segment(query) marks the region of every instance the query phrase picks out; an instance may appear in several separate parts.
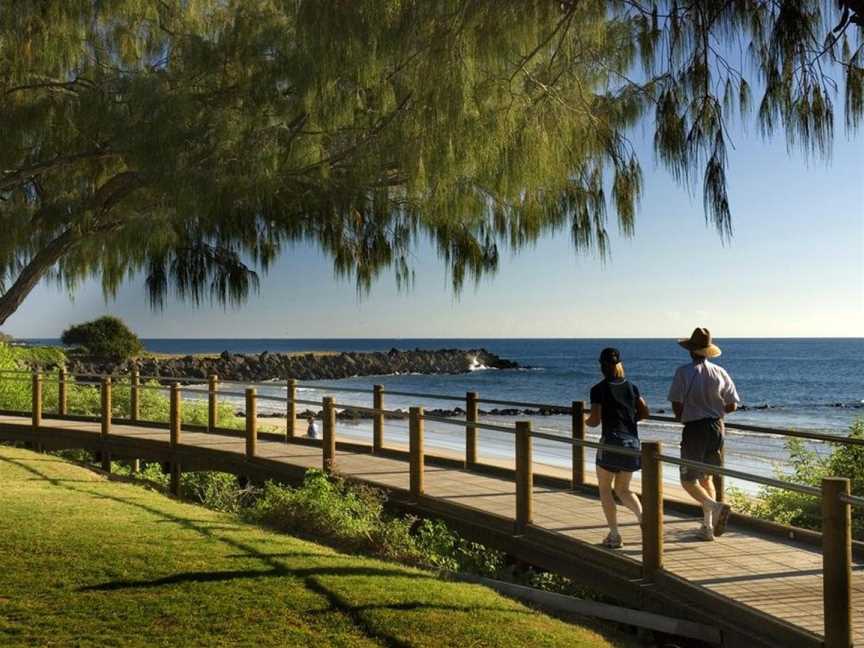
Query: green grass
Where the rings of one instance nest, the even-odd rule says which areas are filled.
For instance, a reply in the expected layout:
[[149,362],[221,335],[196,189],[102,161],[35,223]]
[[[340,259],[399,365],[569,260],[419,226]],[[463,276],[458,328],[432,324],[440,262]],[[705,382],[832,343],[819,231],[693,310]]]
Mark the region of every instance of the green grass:
[[367,646],[604,646],[613,645],[595,632],[548,617],[479,586],[440,580],[429,572],[341,553],[323,546],[240,522],[238,518],[165,497],[138,485],[107,480],[97,473],[55,457],[0,445],[0,635],[0,646],[192,645]]

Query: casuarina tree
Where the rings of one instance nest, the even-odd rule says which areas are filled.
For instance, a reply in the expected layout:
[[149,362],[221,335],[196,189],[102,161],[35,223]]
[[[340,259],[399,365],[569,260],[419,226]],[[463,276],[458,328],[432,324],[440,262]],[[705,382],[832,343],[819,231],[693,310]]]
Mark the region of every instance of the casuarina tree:
[[857,127],[864,109],[864,73],[861,45],[864,0],[648,2],[576,0],[413,0],[330,2],[311,0],[108,0],[0,0],[0,325],[11,315],[40,280],[53,279],[72,289],[85,278],[98,276],[108,296],[130,275],[144,275],[151,302],[158,307],[172,290],[179,298],[239,303],[257,286],[257,276],[292,242],[313,242],[333,259],[336,270],[366,288],[383,268],[393,268],[401,280],[411,279],[410,251],[420,238],[429,237],[449,264],[455,286],[497,268],[499,246],[521,247],[545,232],[570,231],[576,250],[607,249],[607,209],[630,235],[642,187],[641,164],[627,135],[638,122],[653,124],[656,156],[681,182],[702,185],[707,220],[729,237],[732,223],[726,179],[728,122],[755,113],[762,132],[784,131],[791,146],[828,156],[839,96],[847,128]]

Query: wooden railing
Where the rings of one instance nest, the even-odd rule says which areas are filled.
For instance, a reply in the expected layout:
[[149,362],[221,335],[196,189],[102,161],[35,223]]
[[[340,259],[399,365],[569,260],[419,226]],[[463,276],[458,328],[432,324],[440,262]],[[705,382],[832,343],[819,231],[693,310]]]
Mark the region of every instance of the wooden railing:
[[[477,430],[487,430],[510,434],[514,436],[516,505],[515,530],[519,534],[533,523],[533,439],[541,439],[571,446],[573,461],[571,484],[574,489],[584,485],[584,448],[640,457],[642,469],[643,540],[642,545],[642,574],[650,582],[663,568],[664,553],[663,542],[664,508],[662,463],[684,466],[820,498],[822,507],[822,530],[824,630],[826,648],[847,648],[852,645],[851,584],[852,562],[851,507],[864,507],[864,498],[852,496],[850,479],[839,477],[823,478],[821,488],[761,476],[663,454],[661,442],[645,441],[639,451],[586,440],[583,401],[574,401],[569,407],[481,398],[473,391],[465,395],[465,420],[426,414],[423,407],[411,407],[408,412],[384,409],[384,395],[462,401],[460,396],[384,390],[381,385],[375,385],[372,392],[373,407],[337,403],[331,395],[319,401],[296,398],[297,380],[286,380],[286,397],[258,395],[254,385],[275,386],[272,382],[219,381],[215,375],[205,381],[185,380],[186,387],[177,382],[170,383],[169,442],[173,450],[182,443],[182,392],[203,393],[187,384],[198,382],[207,385],[208,431],[217,430],[219,395],[245,398],[245,456],[251,461],[257,457],[257,402],[262,399],[286,404],[286,441],[295,438],[296,405],[321,406],[323,423],[322,468],[328,473],[336,470],[336,411],[340,409],[369,414],[373,422],[372,452],[384,450],[384,422],[387,417],[409,420],[409,491],[416,498],[424,497],[424,421],[429,421],[464,428],[466,441],[465,464],[467,469],[477,464]],[[479,420],[479,403],[499,404],[520,407],[549,408],[572,414],[572,428],[570,437],[531,430],[531,421],[517,421],[514,426],[484,423]],[[0,372],[2,379],[30,381],[32,393],[31,415],[33,431],[42,427],[44,375],[40,372],[4,370]],[[108,437],[112,432],[112,376],[97,374],[75,374],[74,378],[83,378],[101,389],[101,436]],[[863,439],[728,423],[727,428],[850,445],[864,445]],[[166,380],[157,376],[142,376],[134,369],[129,377],[131,422],[140,422],[140,391],[146,389],[165,390],[166,386],[152,382]],[[72,375],[61,369],[56,372],[59,416],[68,416],[68,389]],[[318,391],[369,393],[363,389],[335,386],[310,385]],[[171,468],[172,491],[179,488],[180,468],[175,461]],[[245,391],[224,391],[219,384],[245,384]],[[102,453],[102,466],[110,471],[110,455]],[[669,417],[654,417],[653,420],[672,421]]]

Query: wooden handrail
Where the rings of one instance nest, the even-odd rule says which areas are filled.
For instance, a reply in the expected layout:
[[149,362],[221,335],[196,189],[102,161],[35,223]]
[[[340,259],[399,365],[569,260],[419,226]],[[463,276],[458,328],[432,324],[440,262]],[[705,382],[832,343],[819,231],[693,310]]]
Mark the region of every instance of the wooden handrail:
[[[811,432],[738,423],[725,421],[726,429],[819,441],[843,445],[864,445],[864,439]],[[557,404],[525,402],[482,398],[478,396],[477,403],[489,403],[546,409],[572,414],[574,407]],[[399,396],[410,396],[440,400],[465,401],[464,397],[460,396],[417,392],[410,392],[385,390],[389,394]],[[308,387],[323,391],[359,393],[368,393],[369,389],[314,385]],[[272,387],[274,383],[263,381],[251,381],[221,380],[223,384],[251,385]],[[279,397],[265,397],[271,400],[300,404],[318,404],[318,401]],[[652,414],[646,420],[671,423],[679,423],[674,417]],[[177,381],[176,377],[148,375],[140,375],[144,380]],[[101,379],[109,374],[69,373],[68,377],[85,377]],[[197,378],[181,378],[182,383],[206,385],[206,380]],[[31,374],[26,370],[0,370],[0,374],[7,373]],[[221,392],[226,395],[245,396],[240,392]],[[110,374],[112,378],[121,378],[121,374]],[[386,415],[394,412],[382,411]],[[140,385],[142,389],[151,387]],[[298,382],[293,380],[296,389]],[[196,392],[201,390],[184,389]],[[345,405],[350,408],[355,406]]]

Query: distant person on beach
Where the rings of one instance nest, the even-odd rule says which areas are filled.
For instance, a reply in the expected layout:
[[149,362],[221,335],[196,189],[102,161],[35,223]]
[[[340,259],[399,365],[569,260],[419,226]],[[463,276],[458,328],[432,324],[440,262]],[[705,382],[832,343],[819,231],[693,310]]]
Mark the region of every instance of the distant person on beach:
[[[679,340],[678,344],[690,352],[691,362],[681,366],[676,371],[668,395],[676,418],[684,424],[680,449],[682,459],[718,466],[722,466],[722,452],[724,440],[723,416],[736,410],[740,400],[733,381],[726,370],[707,359],[721,356],[721,349],[713,343],[710,332],[704,328],[696,328],[689,339]],[[710,541],[723,534],[731,509],[728,504],[718,502],[711,473],[706,470],[688,466],[680,466],[680,475],[682,486],[702,507],[704,517],[699,532],[701,538]]]
[[314,415],[309,415],[308,418],[307,437],[311,439],[318,439],[318,432]]
[[[592,387],[590,392],[591,410],[585,424],[594,428],[602,423],[601,443],[636,451],[640,449],[637,421],[646,418],[650,412],[637,387],[626,379],[619,351],[613,348],[604,348],[600,355],[599,362],[604,379]],[[596,469],[602,508],[610,530],[602,544],[608,548],[622,548],[623,542],[618,527],[616,503],[612,491],[636,517],[640,525],[642,513],[640,501],[630,489],[632,473],[640,469],[640,457],[606,450],[597,450]]]

